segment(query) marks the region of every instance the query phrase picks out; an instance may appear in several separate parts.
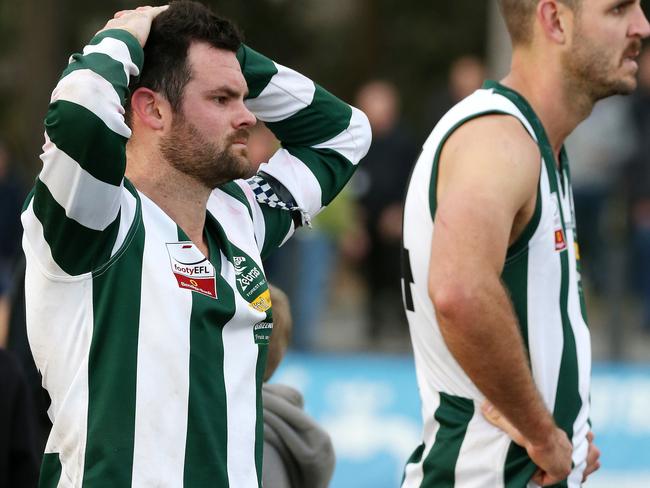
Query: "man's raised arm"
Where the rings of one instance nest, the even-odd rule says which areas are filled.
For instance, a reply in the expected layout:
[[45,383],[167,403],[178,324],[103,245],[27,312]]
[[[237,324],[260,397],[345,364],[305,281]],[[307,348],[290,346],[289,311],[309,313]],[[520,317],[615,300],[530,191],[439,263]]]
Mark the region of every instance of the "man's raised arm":
[[135,203],[124,201],[123,182],[126,163],[125,147],[131,132],[124,120],[124,105],[128,92],[129,78],[138,75],[143,62],[142,46],[148,37],[151,20],[167,7],[145,7],[132,11],[119,11],[79,54],[74,54],[53,92],[45,121],[45,142],[42,155],[43,166],[25,206],[22,218],[25,231],[26,252],[32,252],[45,271],[54,276],[62,277],[87,273],[108,261],[115,247],[121,227],[128,226],[133,219]]

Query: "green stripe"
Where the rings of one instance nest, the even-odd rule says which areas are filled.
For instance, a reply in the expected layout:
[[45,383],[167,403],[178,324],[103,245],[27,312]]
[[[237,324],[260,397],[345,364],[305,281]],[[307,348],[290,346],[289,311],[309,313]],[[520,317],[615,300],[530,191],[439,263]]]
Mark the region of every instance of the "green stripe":
[[65,272],[70,275],[75,276],[90,272],[108,261],[119,230],[120,215],[103,231],[98,231],[87,228],[66,216],[65,209],[58,204],[47,187],[41,180],[37,179],[35,184],[33,209],[36,216],[43,226],[44,237],[50,248],[55,262]]
[[560,301],[563,331],[563,345],[554,410],[554,417],[558,426],[564,430],[571,440],[573,436],[573,425],[582,405],[582,401],[579,392],[579,382],[576,343],[568,312],[569,276],[569,254],[567,249],[560,253],[562,274]]
[[515,258],[505,263],[502,273],[502,279],[508,289],[518,322],[524,345],[529,357],[528,338],[528,254],[527,247],[524,252],[520,252]]
[[478,112],[462,119],[452,126],[443,137],[437,147],[437,149],[433,159],[432,172],[430,177],[429,196],[429,207],[431,216],[435,221],[435,215],[437,208],[437,182],[439,170],[439,162],[442,151],[445,144],[451,135],[461,126],[469,121],[482,116],[491,115],[511,115],[506,112],[495,110],[489,110],[482,112]]
[[474,404],[472,400],[449,395],[445,393],[440,393],[440,404],[434,415],[435,420],[440,424],[434,443],[423,464],[424,475],[421,488],[454,488],[455,480],[455,468],[468,425],[474,414]]
[[118,95],[123,105],[128,92],[127,81],[127,76],[122,64],[116,61],[108,55],[101,53],[92,53],[85,56],[79,54],[75,54],[71,57],[76,61],[67,66],[63,72],[60,79],[62,79],[75,71],[82,70],[90,70],[99,75],[111,84]]
[[56,488],[60,480],[62,469],[60,458],[58,453],[45,453],[43,456],[38,484],[38,488]]
[[88,427],[83,484],[84,488],[127,488],[131,486],[135,427],[137,362],[141,280],[145,234],[139,210],[136,214],[136,221],[127,237],[126,251],[108,267],[93,275],[93,335],[89,353],[88,376]]
[[291,228],[292,221],[291,212],[276,208],[272,208],[262,204],[260,206],[264,218],[265,228],[264,242],[262,247],[261,258],[265,259],[276,249],[277,249],[286,237]]
[[132,34],[125,30],[121,29],[109,29],[95,35],[88,45],[95,45],[100,43],[103,39],[108,37],[117,39],[122,41],[127,45],[132,62],[141,70],[144,60],[144,52],[139,42]]
[[417,464],[421,462],[422,458],[425,448],[425,444],[421,443],[413,452],[407,460],[400,484],[402,486],[406,477],[406,470],[409,464]]
[[57,147],[75,161],[85,170],[100,181],[116,186],[120,185],[125,172],[126,164],[126,145],[127,139],[109,129],[99,117],[84,107],[68,101],[60,100],[51,104],[45,120],[45,128],[49,138]]
[[356,169],[349,160],[337,152],[331,149],[313,149],[304,147],[292,146],[285,147],[291,155],[301,160],[309,169],[317,179],[321,189],[321,206],[326,206],[335,198],[349,180]]
[[283,146],[293,145],[298,146],[311,146],[323,143],[339,135],[349,127],[352,114],[352,108],[316,84],[316,89],[311,104],[285,120],[277,122],[266,122],[267,126],[283,144]]
[[[217,234],[223,236],[223,231],[214,219],[208,218],[206,222],[206,233],[208,240],[210,260],[215,269],[217,280],[217,300],[199,293],[192,292],[192,309],[190,321],[190,372],[187,434],[185,452],[184,487],[205,487],[212,486],[225,488],[229,486],[227,467],[227,445],[228,441],[227,420],[227,405],[224,375],[224,349],[222,335],[222,327],[229,322],[235,313],[235,302],[233,290],[221,275],[221,256],[219,245],[224,243],[223,239],[216,239]],[[178,237],[180,241],[189,241],[187,235],[178,227]]]
[[528,456],[526,450],[522,447],[517,445],[511,441],[507,454],[504,471],[504,488],[525,488],[537,469],[537,467]]
[[266,88],[271,79],[278,71],[273,61],[247,46],[242,45],[236,54],[248,86],[249,92],[247,99],[255,98],[259,96],[262,91]]

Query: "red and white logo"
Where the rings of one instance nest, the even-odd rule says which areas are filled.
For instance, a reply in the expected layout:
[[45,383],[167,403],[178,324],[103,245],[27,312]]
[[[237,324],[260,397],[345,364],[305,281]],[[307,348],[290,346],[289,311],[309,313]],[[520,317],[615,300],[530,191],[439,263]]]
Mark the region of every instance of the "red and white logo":
[[559,208],[558,203],[557,194],[552,192],[552,201],[551,199],[553,210],[554,236],[555,246],[555,251],[561,251],[567,248],[567,245],[563,229],[562,223],[562,219]]
[[216,276],[214,268],[210,262],[198,249],[192,242],[166,243],[170,260],[172,271],[180,288],[196,292],[213,298],[217,298],[216,285]]

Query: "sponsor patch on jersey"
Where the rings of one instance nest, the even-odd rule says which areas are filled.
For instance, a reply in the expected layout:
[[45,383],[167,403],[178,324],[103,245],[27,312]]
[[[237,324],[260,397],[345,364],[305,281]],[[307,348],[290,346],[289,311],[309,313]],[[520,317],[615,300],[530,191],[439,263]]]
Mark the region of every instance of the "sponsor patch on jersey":
[[250,307],[260,312],[265,312],[270,309],[272,305],[271,301],[270,290],[267,289],[258,296],[250,303]]
[[566,241],[562,225],[562,219],[558,205],[557,193],[552,193],[553,218],[554,228],[555,251],[561,251],[567,248]]
[[177,281],[179,288],[199,293],[217,299],[216,282],[216,275],[214,267],[192,242],[166,243],[172,271]]
[[269,321],[262,321],[255,324],[253,328],[254,340],[256,344],[269,344],[269,343],[273,328],[273,322]]
[[[233,256],[233,261],[235,272],[235,277],[238,290],[243,297],[250,303],[252,307],[257,309],[252,303],[256,301],[268,290],[268,286],[264,274],[253,260],[246,256]],[[269,299],[269,307],[270,309],[270,297]]]

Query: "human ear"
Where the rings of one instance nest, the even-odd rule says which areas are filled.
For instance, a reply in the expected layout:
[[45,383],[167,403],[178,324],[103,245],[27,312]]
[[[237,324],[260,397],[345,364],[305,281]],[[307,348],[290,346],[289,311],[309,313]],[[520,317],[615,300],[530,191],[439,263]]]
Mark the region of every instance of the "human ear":
[[558,44],[564,44],[568,38],[569,20],[571,12],[567,6],[557,0],[543,0],[538,3],[536,14],[537,19],[546,38]]
[[167,121],[171,112],[169,104],[165,98],[148,88],[140,87],[134,91],[131,97],[131,108],[134,116],[138,118],[142,124],[153,130],[160,130],[164,129]]

